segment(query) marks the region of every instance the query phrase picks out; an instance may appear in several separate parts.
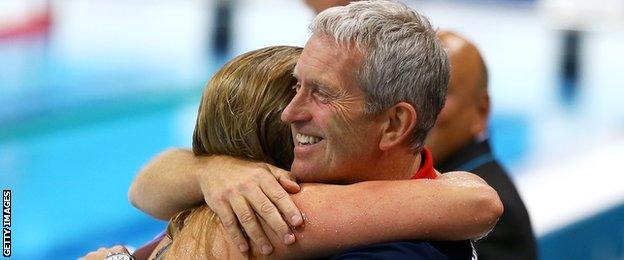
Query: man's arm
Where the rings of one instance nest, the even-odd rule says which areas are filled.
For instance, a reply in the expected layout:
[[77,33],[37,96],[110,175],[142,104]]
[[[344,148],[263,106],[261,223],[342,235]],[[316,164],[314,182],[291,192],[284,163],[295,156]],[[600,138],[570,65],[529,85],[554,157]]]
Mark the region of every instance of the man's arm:
[[[495,191],[474,174],[457,172],[449,174],[434,180],[372,181],[348,185],[302,184],[302,192],[292,195],[295,202],[306,215],[305,225],[295,230],[295,234],[300,238],[296,244],[287,246],[280,243],[282,237],[271,231],[263,220],[259,220],[268,231],[267,234],[275,246],[271,259],[296,259],[325,256],[337,253],[349,248],[392,241],[437,240],[464,240],[482,236],[494,226],[502,211],[502,205]],[[205,232],[205,230],[214,230],[213,222],[206,222],[212,212],[205,210],[186,219],[184,228],[177,242],[190,246],[183,238],[191,238],[199,243],[189,243],[200,251],[212,248],[219,252],[225,249],[215,249],[215,245],[223,245],[220,239],[226,239],[226,232],[221,226],[216,229],[216,233]],[[252,244],[251,255],[261,255],[261,249]],[[242,257],[239,252],[233,252],[232,258]],[[217,240],[203,239],[207,236],[213,236]]]
[[[273,257],[297,258],[297,256],[323,256],[339,252],[353,247],[393,241],[433,240],[444,241],[455,241],[479,238],[486,235],[496,224],[503,211],[503,206],[496,192],[478,176],[465,172],[451,172],[432,180],[370,181],[348,185],[302,184],[302,192],[292,195],[295,202],[306,216],[306,222],[304,226],[295,230],[298,240],[297,244],[288,246],[277,245]],[[279,239],[274,233],[268,232],[271,240]]]
[[135,207],[157,218],[168,219],[176,213],[205,201],[222,221],[230,238],[244,251],[248,250],[249,246],[239,227],[239,223],[252,242],[260,246],[267,246],[272,249],[264,231],[259,224],[256,214],[266,222],[270,228],[282,235],[283,243],[290,244],[294,242],[295,238],[284,219],[292,226],[297,226],[303,223],[300,213],[286,191],[294,193],[299,191],[299,187],[290,173],[265,163],[250,162],[226,156],[196,156],[188,150],[170,149],[160,154],[150,161],[138,174],[129,191],[129,199]]
[[[295,230],[295,235],[301,239],[296,245],[286,246],[281,243],[282,237],[270,229],[265,220],[259,219],[276,248],[272,258],[299,259],[303,256],[324,256],[357,246],[401,240],[462,240],[481,237],[491,229],[502,212],[502,204],[496,192],[477,176],[466,172],[452,172],[432,180],[373,181],[347,185],[304,184],[300,193],[291,196],[306,215],[306,225]],[[189,220],[185,229],[193,231],[207,230],[207,222]],[[202,232],[192,237],[201,238],[191,245],[201,247],[208,239],[200,239],[211,234]],[[257,244],[252,244],[254,255],[261,251]],[[222,235],[227,233],[223,227]]]

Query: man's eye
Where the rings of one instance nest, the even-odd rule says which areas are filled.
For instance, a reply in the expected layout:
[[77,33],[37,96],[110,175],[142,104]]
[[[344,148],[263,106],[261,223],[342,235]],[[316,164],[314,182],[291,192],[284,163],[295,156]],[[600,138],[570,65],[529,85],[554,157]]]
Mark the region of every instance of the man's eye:
[[330,100],[330,98],[326,95],[317,91],[316,90],[313,94],[316,99],[320,102],[324,104],[328,103]]
[[297,93],[299,91],[301,87],[300,83],[298,83],[292,86],[293,91],[294,89]]

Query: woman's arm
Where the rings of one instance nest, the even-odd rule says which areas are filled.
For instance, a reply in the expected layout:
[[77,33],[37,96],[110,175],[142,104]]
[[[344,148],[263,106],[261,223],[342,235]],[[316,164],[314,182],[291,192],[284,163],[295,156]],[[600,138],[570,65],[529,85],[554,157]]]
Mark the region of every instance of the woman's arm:
[[171,148],[159,154],[150,160],[139,172],[135,178],[129,189],[128,194],[129,201],[137,208],[154,217],[163,220],[168,220],[176,213],[185,209],[202,204],[203,200],[203,194],[195,178],[199,173],[210,158],[195,156],[190,150]]

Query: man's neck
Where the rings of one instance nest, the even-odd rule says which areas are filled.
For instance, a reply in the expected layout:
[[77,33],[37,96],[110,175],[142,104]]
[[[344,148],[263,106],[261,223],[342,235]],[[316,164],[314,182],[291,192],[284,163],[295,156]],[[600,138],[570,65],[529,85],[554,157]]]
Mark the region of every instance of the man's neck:
[[396,151],[392,153],[387,153],[383,154],[379,161],[380,161],[377,168],[379,173],[378,180],[399,180],[410,179],[417,172],[420,167],[422,159],[420,153],[415,153],[415,154],[408,149],[400,151]]

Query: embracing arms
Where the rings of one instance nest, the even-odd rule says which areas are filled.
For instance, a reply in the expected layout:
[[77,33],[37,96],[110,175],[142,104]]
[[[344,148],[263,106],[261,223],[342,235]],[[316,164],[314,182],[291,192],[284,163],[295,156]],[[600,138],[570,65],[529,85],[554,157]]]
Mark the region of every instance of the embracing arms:
[[[433,180],[425,180],[365,182],[347,186],[312,184],[306,184],[301,192],[292,196],[307,217],[304,231],[293,233],[299,238],[305,235],[294,247],[304,251],[308,248],[322,249],[327,246],[362,244],[369,242],[370,237],[358,232],[381,233],[375,240],[420,239],[460,240],[479,237],[487,233],[495,224],[502,211],[502,205],[495,191],[478,177],[468,173],[452,173]],[[257,215],[284,244],[294,243],[294,237],[279,212],[284,212],[284,219],[291,220],[292,216],[300,215],[299,211],[280,184],[288,188],[291,193],[300,189],[290,178],[289,173],[263,163],[253,163],[224,156],[196,157],[186,150],[170,150],[158,156],[139,173],[129,192],[130,199],[135,206],[156,217],[165,218],[182,209],[202,203],[204,199],[220,218],[228,235],[237,246],[247,245],[238,226],[239,222],[255,245],[277,245],[274,238],[268,238],[258,223]],[[330,234],[338,240],[329,242],[326,238]],[[335,235],[338,228],[340,236]]]

